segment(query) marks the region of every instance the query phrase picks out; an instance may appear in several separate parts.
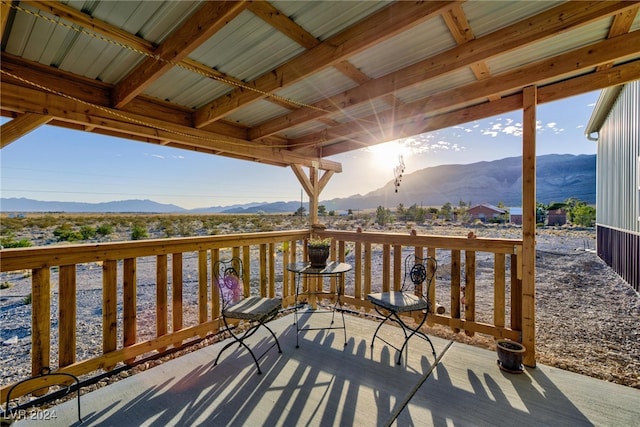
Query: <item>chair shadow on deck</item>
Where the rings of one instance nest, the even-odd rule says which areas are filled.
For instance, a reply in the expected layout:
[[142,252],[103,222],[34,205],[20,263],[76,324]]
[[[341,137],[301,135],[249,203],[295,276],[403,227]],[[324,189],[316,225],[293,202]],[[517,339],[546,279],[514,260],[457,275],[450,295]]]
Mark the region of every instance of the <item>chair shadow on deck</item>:
[[[332,330],[307,332],[301,337],[305,344],[296,349],[296,329],[289,315],[272,321],[284,353],[268,352],[261,362],[263,375],[255,375],[255,364],[250,354],[244,350],[230,351],[214,369],[213,359],[226,340],[185,355],[83,396],[83,425],[207,425],[266,425],[275,426],[320,425],[457,425],[593,425],[592,412],[599,408],[585,410],[584,402],[575,403],[576,386],[563,384],[557,378],[561,371],[552,368],[530,369],[519,375],[505,373],[498,368],[494,352],[456,343],[449,347],[445,340],[433,339],[440,362],[435,367],[429,344],[419,340],[411,343],[411,350],[402,365],[398,367],[395,352],[386,346],[376,346],[375,352],[370,350],[370,333],[377,325],[369,320],[348,316],[349,345],[344,346],[341,332]],[[272,338],[265,332],[251,338],[253,348],[260,352],[272,344]],[[72,407],[58,410],[75,415]]]

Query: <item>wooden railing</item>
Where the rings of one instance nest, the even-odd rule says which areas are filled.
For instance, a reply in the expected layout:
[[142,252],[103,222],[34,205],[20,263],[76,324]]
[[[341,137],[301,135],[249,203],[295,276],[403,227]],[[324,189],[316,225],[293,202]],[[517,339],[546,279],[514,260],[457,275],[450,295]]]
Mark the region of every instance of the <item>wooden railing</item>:
[[[52,272],[57,270],[59,291],[58,316],[58,371],[80,376],[101,370],[109,371],[119,364],[130,364],[141,356],[165,351],[219,331],[220,304],[217,287],[213,285],[211,268],[217,259],[236,255],[243,258],[246,288],[253,282],[263,296],[281,296],[285,307],[294,304],[294,276],[284,268],[288,263],[307,258],[304,243],[310,234],[309,230],[290,231],[237,234],[201,237],[0,250],[0,272],[30,270],[32,274],[32,331],[31,370],[35,377],[43,367],[51,365],[51,310]],[[449,237],[418,235],[325,230],[317,232],[320,236],[333,238],[331,259],[350,262],[354,267],[346,277],[347,287],[343,302],[353,309],[368,311],[373,308],[365,296],[374,289],[398,289],[402,280],[404,255],[412,252],[440,257],[446,252],[451,261],[447,270],[450,274],[449,283],[440,283],[450,292],[449,301],[437,297],[435,285],[431,289],[431,299],[437,304],[448,308],[448,314],[431,313],[428,322],[446,325],[457,331],[463,330],[470,335],[477,332],[502,338],[521,339],[521,297],[518,254],[522,246],[522,240]],[[77,269],[79,265],[96,262],[102,264],[102,354],[82,361],[76,361]],[[141,338],[138,333],[137,263],[149,257],[155,258],[155,336]],[[493,323],[475,321],[476,253],[493,253],[494,290]],[[196,254],[197,293],[195,307],[185,301],[183,290],[185,254]],[[190,326],[185,325],[184,316],[188,309],[197,309],[197,320]],[[507,270],[510,271],[510,303],[506,300]],[[9,384],[0,388],[0,400],[4,402]],[[11,394],[17,396],[30,390],[16,390]],[[508,309],[510,313],[509,325],[504,321]],[[508,269],[506,255],[511,255]],[[41,387],[49,385],[44,378]],[[118,344],[119,330],[122,342]]]

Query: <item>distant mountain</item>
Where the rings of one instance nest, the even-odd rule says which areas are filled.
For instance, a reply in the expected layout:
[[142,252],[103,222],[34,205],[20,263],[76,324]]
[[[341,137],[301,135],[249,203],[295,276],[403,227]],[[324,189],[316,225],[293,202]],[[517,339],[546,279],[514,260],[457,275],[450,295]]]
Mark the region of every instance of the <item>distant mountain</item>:
[[[380,206],[395,207],[401,203],[408,207],[414,204],[429,206],[441,206],[448,202],[456,205],[460,200],[473,205],[487,202],[493,204],[503,203],[507,206],[522,206],[522,157],[513,157],[489,162],[481,162],[463,165],[444,165],[426,168],[403,176],[398,192],[395,192],[394,182],[390,181],[383,187],[366,194],[320,202],[329,210],[364,209]],[[537,177],[536,181],[537,201],[547,204],[553,202],[561,202],[573,196],[589,204],[595,204],[596,155],[545,155],[537,157]]]
[[0,201],[0,210],[4,212],[55,212],[110,213],[114,212],[121,213],[172,213],[185,212],[188,210],[172,204],[163,204],[148,200],[128,200],[97,203],[69,202],[45,201],[40,201],[23,198],[2,198]]
[[[483,203],[497,204],[502,201],[506,206],[522,206],[522,157],[513,157],[494,161],[460,165],[444,165],[426,168],[404,175],[396,194],[393,179],[383,187],[366,194],[321,201],[327,210],[370,209],[380,206],[394,208],[401,203],[405,205],[441,206],[448,202],[456,204],[461,201],[473,205]],[[222,206],[188,210],[175,205],[160,204],[149,200],[131,200],[103,203],[43,202],[27,199],[4,199],[0,200],[0,210],[8,212],[120,212],[187,213],[284,213],[295,212],[300,206],[300,201],[285,201],[269,203],[252,203],[222,207]],[[537,177],[536,181],[537,201],[544,203],[561,202],[573,197],[590,204],[595,204],[596,155],[553,155],[537,156]],[[308,210],[308,203],[303,203],[304,208]]]

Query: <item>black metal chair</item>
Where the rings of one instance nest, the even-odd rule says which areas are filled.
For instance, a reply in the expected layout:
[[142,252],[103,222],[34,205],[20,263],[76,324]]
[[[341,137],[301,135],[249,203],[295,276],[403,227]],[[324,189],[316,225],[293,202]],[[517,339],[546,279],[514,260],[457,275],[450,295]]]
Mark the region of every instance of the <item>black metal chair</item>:
[[[276,344],[278,352],[282,353],[277,337],[274,333],[266,324],[276,316],[282,306],[282,298],[270,298],[244,295],[243,287],[243,271],[242,262],[239,258],[235,257],[230,259],[217,261],[214,265],[213,270],[214,279],[219,288],[222,302],[222,318],[226,329],[234,339],[222,348],[215,359],[214,366],[216,366],[221,354],[236,342],[250,353],[257,367],[257,373],[262,374],[258,361]],[[245,339],[249,338],[258,330],[260,326],[264,326],[274,338],[275,342],[258,357],[254,353],[250,347],[245,343]],[[249,322],[249,327],[242,333],[234,333],[235,328],[229,326],[228,319],[234,319]]]
[[[433,344],[427,335],[420,330],[427,318],[431,305],[429,298],[429,289],[433,281],[437,267],[437,261],[434,257],[419,258],[412,254],[405,258],[405,272],[402,287],[399,291],[393,291],[369,294],[367,298],[374,305],[376,310],[383,318],[376,329],[371,342],[371,348],[377,338],[399,351],[397,363],[400,366],[402,354],[409,340],[414,336],[419,336],[428,342],[431,346],[433,355],[436,354]],[[400,349],[377,334],[382,325],[389,320],[399,324],[404,334],[404,341]],[[422,312],[421,321],[415,326],[409,325],[401,318],[401,314],[417,311]],[[426,281],[426,285],[419,288]]]

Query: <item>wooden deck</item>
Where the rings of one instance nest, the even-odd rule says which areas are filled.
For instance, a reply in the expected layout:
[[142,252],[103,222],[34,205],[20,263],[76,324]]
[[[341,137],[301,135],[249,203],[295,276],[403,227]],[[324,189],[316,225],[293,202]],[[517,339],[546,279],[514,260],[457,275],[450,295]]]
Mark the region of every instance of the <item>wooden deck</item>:
[[[396,352],[378,340],[371,350],[370,339],[376,324],[370,320],[346,315],[348,345],[344,347],[342,330],[303,332],[299,349],[295,349],[295,330],[291,314],[270,323],[279,337],[283,351],[280,355],[274,347],[261,359],[262,375],[257,375],[254,364],[247,352],[233,347],[223,354],[218,366],[213,367],[213,361],[223,343],[212,345],[82,396],[83,425],[119,426],[134,425],[298,426],[403,425],[438,426],[450,425],[535,426],[545,425],[564,426],[635,426],[640,418],[640,390],[614,384],[540,365],[519,375],[504,373],[497,367],[495,352],[434,338],[438,364],[423,340],[413,339],[401,366],[395,365]],[[14,425],[77,425],[76,401],[72,400],[54,408],[56,419],[50,422],[21,420]],[[328,315],[318,313],[302,319],[314,327],[328,322]],[[264,334],[256,334],[251,340],[256,346],[265,348],[271,345]],[[384,329],[385,337],[391,337],[400,330],[389,326]]]

